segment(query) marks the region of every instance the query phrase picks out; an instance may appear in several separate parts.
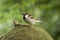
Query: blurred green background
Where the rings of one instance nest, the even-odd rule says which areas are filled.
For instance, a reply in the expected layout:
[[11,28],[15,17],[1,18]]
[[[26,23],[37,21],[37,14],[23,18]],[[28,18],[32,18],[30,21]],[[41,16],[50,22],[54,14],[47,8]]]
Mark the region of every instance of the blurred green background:
[[36,23],[36,26],[38,26],[44,29],[56,40],[60,40],[60,0],[0,0],[0,36],[3,35],[8,32],[13,28],[14,28],[13,24],[13,20],[17,21],[23,24],[26,24],[22,18],[22,14],[25,12],[26,12],[32,15],[40,20],[45,21],[42,23]]

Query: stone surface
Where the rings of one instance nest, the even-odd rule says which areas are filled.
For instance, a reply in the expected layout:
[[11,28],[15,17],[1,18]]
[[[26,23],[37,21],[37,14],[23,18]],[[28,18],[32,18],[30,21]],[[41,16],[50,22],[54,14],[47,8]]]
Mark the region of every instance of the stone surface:
[[53,39],[46,31],[39,27],[33,27],[32,25],[32,27],[28,25],[20,25],[22,26],[18,26],[13,29],[4,36],[1,40],[53,40]]

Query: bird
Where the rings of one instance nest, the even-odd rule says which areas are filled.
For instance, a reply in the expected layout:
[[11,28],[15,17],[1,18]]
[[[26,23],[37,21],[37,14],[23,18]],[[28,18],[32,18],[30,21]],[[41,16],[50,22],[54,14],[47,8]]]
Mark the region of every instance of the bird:
[[24,13],[23,16],[23,20],[27,23],[33,25],[37,22],[44,22],[37,19],[30,14],[26,13]]

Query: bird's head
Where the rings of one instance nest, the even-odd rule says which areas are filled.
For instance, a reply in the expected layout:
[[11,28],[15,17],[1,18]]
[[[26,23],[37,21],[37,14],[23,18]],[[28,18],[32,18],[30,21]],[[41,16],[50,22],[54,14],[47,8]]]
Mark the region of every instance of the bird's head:
[[22,15],[24,16],[28,14],[29,13],[23,13]]
[[28,16],[28,13],[23,13],[22,15],[24,16]]
[[23,13],[23,17],[28,17],[28,13]]

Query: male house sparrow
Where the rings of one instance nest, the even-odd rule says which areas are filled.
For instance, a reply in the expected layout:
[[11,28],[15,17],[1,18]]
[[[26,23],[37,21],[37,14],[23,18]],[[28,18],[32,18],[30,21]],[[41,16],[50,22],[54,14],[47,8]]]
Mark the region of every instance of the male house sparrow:
[[34,24],[37,22],[42,22],[44,21],[40,21],[36,19],[31,15],[27,13],[24,13],[23,16],[24,21],[28,23],[33,25]]

